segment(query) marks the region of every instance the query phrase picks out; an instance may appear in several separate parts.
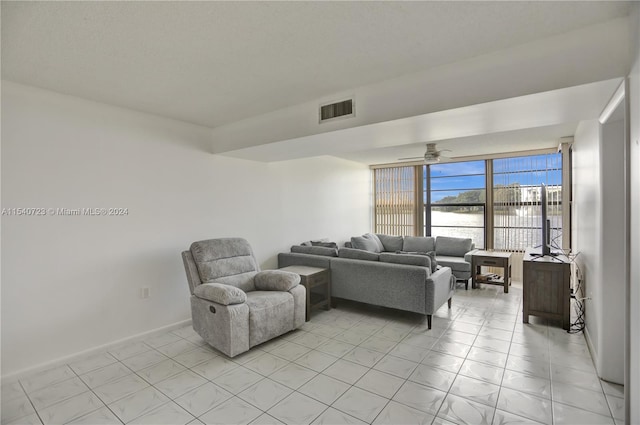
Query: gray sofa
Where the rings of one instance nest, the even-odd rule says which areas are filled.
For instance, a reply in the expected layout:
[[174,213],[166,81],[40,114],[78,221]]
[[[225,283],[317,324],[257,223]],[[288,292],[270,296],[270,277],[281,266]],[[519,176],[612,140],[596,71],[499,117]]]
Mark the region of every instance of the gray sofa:
[[446,236],[430,237],[392,236],[380,234],[374,235],[381,242],[382,246],[377,246],[370,242],[373,240],[371,233],[360,237],[354,237],[345,245],[349,247],[353,247],[373,252],[400,252],[419,253],[423,254],[428,253],[435,253],[435,257],[437,264],[451,268],[453,274],[457,280],[464,281],[466,285],[471,277],[471,256],[476,250],[471,238],[444,237]]
[[450,308],[455,286],[455,280],[449,267],[440,267],[432,272],[430,257],[424,255],[400,254],[387,252],[377,253],[360,249],[346,248],[339,249],[321,246],[294,246],[291,253],[279,253],[278,258],[279,267],[294,265],[302,265],[327,268],[331,270],[331,296],[365,303],[423,314],[427,316],[428,328],[431,329],[432,315],[447,300]]

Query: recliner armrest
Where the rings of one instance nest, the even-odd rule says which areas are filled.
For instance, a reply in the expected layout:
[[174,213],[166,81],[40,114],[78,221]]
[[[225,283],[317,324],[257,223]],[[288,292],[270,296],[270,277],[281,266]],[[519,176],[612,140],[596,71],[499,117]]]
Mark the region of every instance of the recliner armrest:
[[270,291],[281,291],[285,292],[290,290],[299,284],[300,280],[300,275],[290,272],[278,270],[268,270],[266,271],[262,271],[257,273],[254,278],[254,282],[257,290]]
[[234,286],[217,283],[205,283],[196,287],[194,291],[194,295],[199,298],[211,301],[223,305],[241,304],[247,301],[246,293],[240,289]]

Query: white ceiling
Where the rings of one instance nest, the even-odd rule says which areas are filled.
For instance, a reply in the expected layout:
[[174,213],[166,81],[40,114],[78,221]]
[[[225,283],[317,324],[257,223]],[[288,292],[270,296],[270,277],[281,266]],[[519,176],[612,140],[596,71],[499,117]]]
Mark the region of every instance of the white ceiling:
[[[596,119],[620,84],[622,79],[617,78],[598,82],[441,111],[384,122],[354,127],[334,132],[322,133],[226,152],[224,155],[250,160],[267,162],[296,159],[310,156],[331,155],[368,164],[383,164],[395,162],[400,158],[418,156],[424,154],[426,142],[436,142],[439,149],[449,149],[447,156],[453,157],[496,154],[557,147],[560,138],[573,135],[578,122],[585,119]],[[417,142],[415,134],[420,134],[422,139]]]
[[[542,149],[553,149],[557,148],[562,138],[573,136],[578,122],[568,122],[562,124],[540,127],[498,132],[494,133],[447,139],[437,141],[437,150],[448,150],[442,154],[441,162],[463,160],[470,157],[498,155],[508,152],[518,152]],[[368,164],[384,164],[396,162],[401,158],[419,157],[423,156],[426,149],[426,144],[408,144],[399,146],[341,154],[342,158]]]
[[417,72],[602,22],[628,14],[629,5],[625,2],[179,2],[2,2],[2,77],[9,80],[198,124],[214,127],[316,99],[348,89]]

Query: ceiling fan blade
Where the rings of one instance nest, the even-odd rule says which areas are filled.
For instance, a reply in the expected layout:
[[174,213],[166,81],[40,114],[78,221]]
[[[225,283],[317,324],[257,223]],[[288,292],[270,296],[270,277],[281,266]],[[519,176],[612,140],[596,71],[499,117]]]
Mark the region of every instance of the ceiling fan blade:
[[398,158],[398,160],[409,160],[420,159],[424,159],[424,156],[419,156],[415,157],[412,157]]
[[434,164],[440,162],[440,159],[444,159],[446,160],[451,159],[448,157],[441,154],[444,152],[451,152],[451,150],[449,149],[438,150],[436,143],[426,143],[426,153],[422,156],[399,158],[398,157],[398,161],[411,160],[418,160],[422,159],[426,163]]

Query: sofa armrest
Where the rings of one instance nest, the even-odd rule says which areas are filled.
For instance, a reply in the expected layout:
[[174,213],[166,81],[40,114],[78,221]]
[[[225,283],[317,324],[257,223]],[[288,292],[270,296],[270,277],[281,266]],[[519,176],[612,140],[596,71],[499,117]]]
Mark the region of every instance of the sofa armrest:
[[452,273],[451,269],[448,267],[442,267],[427,278],[426,283],[426,314],[432,314],[452,296],[454,292],[451,279]]
[[232,305],[245,303],[247,299],[246,293],[240,289],[234,286],[217,283],[204,283],[195,288],[194,293],[196,297],[217,303],[223,305]]
[[290,272],[278,270],[259,271],[255,276],[254,281],[257,290],[270,291],[281,291],[285,292],[290,290],[299,284],[300,280],[300,276],[298,274]]
[[478,249],[472,249],[472,250],[464,254],[464,260],[469,263],[471,264],[472,262],[472,255],[476,252],[481,250]]

